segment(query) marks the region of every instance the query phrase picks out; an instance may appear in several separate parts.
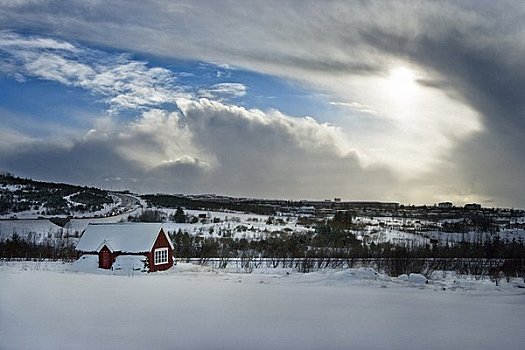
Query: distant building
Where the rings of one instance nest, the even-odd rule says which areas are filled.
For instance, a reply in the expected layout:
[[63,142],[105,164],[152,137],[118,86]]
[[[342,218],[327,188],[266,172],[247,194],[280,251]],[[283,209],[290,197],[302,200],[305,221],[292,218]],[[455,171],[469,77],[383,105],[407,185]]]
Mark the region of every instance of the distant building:
[[316,211],[316,208],[313,206],[303,206],[299,208],[298,214],[307,215],[315,215]]
[[473,203],[469,203],[471,204],[466,204],[464,207],[464,209],[469,210],[480,210],[482,206],[480,205],[482,204]]
[[453,203],[451,202],[442,202],[438,204],[438,208],[445,209],[449,209],[453,208]]
[[395,210],[399,208],[399,203],[395,202],[387,202],[365,201],[352,201],[350,202],[343,202],[348,206],[354,208],[362,208],[383,209],[391,209]]
[[89,224],[78,243],[76,249],[81,255],[98,255],[99,264],[99,268],[108,269],[112,269],[114,263],[127,257],[137,257],[144,256],[143,260],[147,263],[148,272],[167,270],[173,266],[173,246],[168,236],[162,228],[160,224],[148,223],[127,223],[123,224]]

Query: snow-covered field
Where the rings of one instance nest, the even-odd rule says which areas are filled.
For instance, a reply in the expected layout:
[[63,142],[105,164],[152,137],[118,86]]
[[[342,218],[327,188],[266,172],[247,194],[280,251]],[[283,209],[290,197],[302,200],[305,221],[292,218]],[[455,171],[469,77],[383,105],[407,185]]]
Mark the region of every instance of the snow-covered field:
[[[364,225],[363,231],[353,231],[358,238],[367,242],[382,243],[388,242],[399,245],[412,246],[424,246],[431,243],[431,238],[437,240],[442,243],[463,242],[477,243],[486,241],[491,239],[496,235],[489,232],[476,232],[472,231],[463,233],[457,232],[444,232],[437,229],[441,227],[443,222],[423,220],[413,218],[409,219],[394,217],[378,217],[374,218],[358,216],[353,222]],[[501,225],[500,230],[497,234],[502,240],[509,241],[521,239],[525,239],[525,229],[513,228],[507,228]],[[513,222],[517,223],[522,222],[525,218],[513,218]],[[444,221],[452,222],[455,221],[461,221],[464,219],[449,219]],[[422,229],[425,227],[432,227],[436,228],[433,230]]]
[[[203,224],[202,219],[195,224],[185,223],[164,222],[162,225],[164,229],[171,233],[181,230],[192,235],[199,235],[207,237],[220,237],[223,232],[230,232],[233,238],[256,238],[265,237],[268,233],[286,231],[297,233],[302,233],[314,230],[297,224],[297,218],[291,217],[282,218],[283,224],[274,223],[274,224],[267,223],[268,216],[235,212],[185,210],[186,214],[190,216],[207,215]],[[142,209],[137,208],[124,214],[109,217],[91,218],[80,218],[72,219],[63,228],[54,224],[47,219],[28,219],[0,220],[0,239],[9,239],[15,231],[22,238],[40,243],[67,235],[68,236],[78,235],[83,232],[90,223],[109,223],[126,222],[130,215],[139,214]],[[170,209],[151,208],[155,210],[162,210],[166,215],[173,214],[176,210]],[[212,222],[216,218],[219,222]]]
[[109,275],[74,272],[71,264],[47,262],[0,262],[0,349],[319,349],[523,349],[525,342],[523,327],[525,319],[525,289],[516,287],[524,282],[516,280],[497,287],[493,282],[445,273],[435,273],[427,283],[419,276],[391,278],[369,269],[326,270],[305,274],[283,269],[257,269],[251,274],[236,273],[232,270],[214,270],[204,267],[180,263],[171,270],[160,273],[128,275]]
[[[221,237],[227,235],[235,238],[262,239],[266,238],[270,235],[278,235],[284,233],[302,234],[315,231],[313,227],[306,227],[299,224],[296,216],[279,215],[272,217],[273,222],[268,221],[269,216],[243,213],[239,212],[195,210],[185,210],[185,214],[189,217],[199,217],[199,221],[193,224],[185,223],[163,222],[163,228],[171,234],[181,230],[195,236],[210,237]],[[437,240],[443,244],[453,242],[478,242],[485,241],[493,236],[489,232],[447,233],[439,231],[417,231],[422,224],[429,225],[428,221],[382,217],[377,218],[357,217],[354,222],[363,225],[363,229],[352,232],[360,239],[367,243],[382,243],[389,242],[397,245],[408,246],[424,246],[431,243],[431,238]],[[61,238],[65,236],[76,237],[80,235],[90,223],[114,223],[128,220],[128,216],[140,214],[146,206],[145,201],[135,196],[118,194],[120,203],[125,203],[120,209],[123,213],[111,216],[71,219],[63,228],[52,223],[47,219],[20,219],[12,220],[4,219],[0,220],[0,239],[9,239],[15,231],[21,238],[40,243]],[[525,239],[525,229],[508,229],[502,228],[498,234],[501,239],[508,241],[515,239]],[[167,216],[175,214],[175,209],[153,207],[148,209],[161,211]],[[412,232],[402,231],[405,224]]]

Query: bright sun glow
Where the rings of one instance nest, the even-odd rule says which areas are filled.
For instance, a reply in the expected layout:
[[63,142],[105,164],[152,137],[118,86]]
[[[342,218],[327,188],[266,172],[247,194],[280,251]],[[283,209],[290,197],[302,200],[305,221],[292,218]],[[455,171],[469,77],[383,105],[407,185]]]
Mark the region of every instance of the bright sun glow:
[[395,96],[400,97],[407,97],[413,94],[416,88],[416,75],[414,71],[405,67],[396,67],[390,71],[388,78],[388,84],[391,91]]

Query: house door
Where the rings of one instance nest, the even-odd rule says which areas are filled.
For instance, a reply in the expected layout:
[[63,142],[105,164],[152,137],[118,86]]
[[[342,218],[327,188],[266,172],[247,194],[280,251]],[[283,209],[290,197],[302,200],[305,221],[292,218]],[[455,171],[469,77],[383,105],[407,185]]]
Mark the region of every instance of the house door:
[[103,250],[101,253],[101,268],[109,269],[111,266],[111,255],[110,251],[106,250]]

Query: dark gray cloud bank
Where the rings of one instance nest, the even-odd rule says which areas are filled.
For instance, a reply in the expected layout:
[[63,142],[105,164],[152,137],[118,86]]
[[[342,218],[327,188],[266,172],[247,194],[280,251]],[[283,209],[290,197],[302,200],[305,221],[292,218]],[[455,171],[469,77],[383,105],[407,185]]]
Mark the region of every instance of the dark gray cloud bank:
[[[110,109],[138,107],[140,115],[130,123],[106,115],[94,120],[92,130],[84,130],[79,137],[37,140],[4,127],[4,142],[0,141],[0,166],[32,176],[83,183],[108,184],[144,191],[183,192],[214,192],[252,196],[329,198],[335,195],[350,199],[377,199],[421,203],[450,199],[458,202],[477,201],[490,205],[525,207],[525,158],[524,154],[525,108],[525,3],[518,1],[483,1],[307,2],[181,1],[104,2],[86,1],[0,1],[0,23],[4,29],[56,38],[46,43],[48,58],[63,58],[62,65],[49,66],[31,43],[19,43],[15,68],[5,63],[0,71],[48,79],[80,87],[102,95]],[[152,70],[134,61],[106,63],[104,67],[73,59],[63,52],[82,48],[78,42],[118,50],[222,63],[287,78],[350,106],[361,106],[357,86],[368,79],[388,76],[391,66],[400,63],[426,73],[417,83],[427,91],[446,95],[451,104],[466,108],[479,117],[479,126],[462,132],[463,125],[473,125],[472,117],[459,114],[442,115],[444,128],[434,114],[427,127],[447,145],[435,150],[423,143],[407,140],[400,163],[412,149],[417,155],[415,162],[425,162],[424,153],[429,153],[430,164],[416,173],[395,166],[396,158],[367,161],[366,150],[353,142],[358,135],[311,118],[286,116],[276,111],[247,110],[223,101],[190,97],[171,83],[168,71]],[[131,66],[141,68],[150,81],[130,78]],[[393,130],[411,129],[406,122],[385,118]],[[129,84],[124,93],[105,88],[121,80]],[[429,132],[421,120],[414,120],[415,134]],[[173,103],[177,111],[162,111],[161,103]],[[370,134],[370,143],[391,136]],[[241,85],[233,93],[247,93]]]

